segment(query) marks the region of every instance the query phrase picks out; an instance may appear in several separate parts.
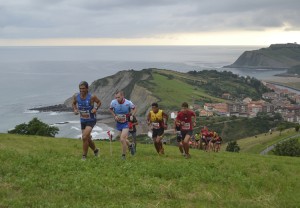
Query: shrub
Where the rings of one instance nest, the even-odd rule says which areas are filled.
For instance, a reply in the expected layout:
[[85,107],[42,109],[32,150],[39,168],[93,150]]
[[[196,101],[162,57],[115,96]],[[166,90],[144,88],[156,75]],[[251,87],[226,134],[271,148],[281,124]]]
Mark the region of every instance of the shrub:
[[33,118],[28,124],[23,123],[16,126],[15,127],[13,130],[8,131],[8,133],[12,134],[31,135],[47,136],[51,137],[55,137],[59,130],[57,127],[51,126],[42,122],[38,119],[37,118]]
[[294,138],[280,143],[276,145],[273,151],[273,152],[275,155],[284,156],[295,156],[299,157],[300,155],[300,144],[298,139],[296,138]]
[[236,141],[230,141],[227,146],[226,149],[226,151],[233,152],[239,152],[240,148],[237,143]]

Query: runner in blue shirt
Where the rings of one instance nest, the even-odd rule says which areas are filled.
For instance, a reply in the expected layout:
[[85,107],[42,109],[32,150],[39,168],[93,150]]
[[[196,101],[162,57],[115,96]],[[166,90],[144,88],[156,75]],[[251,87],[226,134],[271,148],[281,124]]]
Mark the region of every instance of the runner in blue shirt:
[[92,138],[91,134],[92,130],[96,123],[96,116],[98,108],[101,106],[101,102],[97,96],[89,93],[88,90],[89,87],[87,82],[86,81],[82,81],[79,85],[79,87],[80,93],[74,95],[72,105],[75,115],[80,114],[81,129],[82,131],[83,151],[82,160],[85,160],[88,152],[88,150],[89,146],[94,152],[94,156],[98,156],[99,152],[99,150],[95,145],[91,138]]
[[136,111],[136,107],[135,106],[131,101],[124,98],[124,92],[122,91],[117,91],[115,94],[115,99],[111,101],[110,107],[109,109],[113,116],[116,122],[116,127],[117,129],[120,133],[120,140],[122,147],[122,159],[126,159],[126,152],[128,147],[130,147],[131,153],[134,156],[135,152],[134,144],[130,144],[127,138],[128,138],[129,129],[128,122],[129,120],[133,120],[132,116],[133,117]]

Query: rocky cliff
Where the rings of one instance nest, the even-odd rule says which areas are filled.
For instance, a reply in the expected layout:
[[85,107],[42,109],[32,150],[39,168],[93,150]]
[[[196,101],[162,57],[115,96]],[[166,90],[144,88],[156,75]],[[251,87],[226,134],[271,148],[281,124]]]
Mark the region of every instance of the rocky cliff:
[[233,64],[223,67],[226,68],[241,68],[264,69],[287,69],[300,64],[300,45],[295,43],[290,43],[286,44],[274,44],[270,45],[270,47],[257,50],[249,51],[245,51]]
[[[92,94],[94,94],[98,96],[102,103],[101,110],[103,112],[108,112],[108,110],[111,100],[114,99],[114,95],[117,90],[123,90],[126,98],[131,100],[137,107],[137,114],[142,115],[146,113],[150,106],[152,102],[158,101],[158,99],[148,90],[142,87],[141,83],[146,80],[151,79],[151,69],[145,69],[141,71],[128,70],[126,71],[121,71],[111,76],[96,80],[90,85],[89,90]],[[72,97],[69,97],[64,103],[65,106],[70,107],[72,106]]]

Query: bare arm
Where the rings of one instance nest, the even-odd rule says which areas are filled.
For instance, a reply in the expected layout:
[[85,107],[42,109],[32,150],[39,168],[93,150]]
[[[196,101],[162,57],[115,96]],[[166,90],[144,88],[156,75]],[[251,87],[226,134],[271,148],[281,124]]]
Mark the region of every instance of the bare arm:
[[193,124],[195,128],[196,125],[196,115],[194,116],[192,116]]
[[147,124],[149,125],[151,123],[150,120],[150,111],[147,116]]
[[91,111],[92,113],[96,113],[97,111],[100,107],[102,103],[101,102],[99,98],[95,95],[93,95],[91,99],[92,104],[93,106],[95,102],[96,103],[96,107],[95,105],[94,107]]
[[77,103],[76,94],[74,94],[72,103],[72,107],[75,115],[79,114],[78,113]]

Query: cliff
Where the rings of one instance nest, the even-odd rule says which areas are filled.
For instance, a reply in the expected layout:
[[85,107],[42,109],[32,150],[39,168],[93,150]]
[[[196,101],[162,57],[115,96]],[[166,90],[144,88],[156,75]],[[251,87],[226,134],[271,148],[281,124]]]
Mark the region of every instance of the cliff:
[[[145,117],[145,115],[151,107],[151,103],[158,102],[160,107],[167,112],[177,111],[183,102],[187,102],[191,105],[202,105],[207,102],[223,102],[222,94],[229,93],[235,99],[242,99],[242,97],[250,97],[254,99],[259,99],[263,93],[267,90],[261,82],[253,78],[245,77],[240,77],[230,72],[219,72],[215,70],[192,71],[187,73],[183,73],[164,69],[145,69],[140,71],[128,70],[119,72],[111,76],[95,80],[90,86],[89,91],[99,97],[102,102],[102,106],[98,111],[100,114],[109,113],[109,106],[114,97],[116,90],[123,90],[126,98],[131,100],[137,107],[137,115],[141,117]],[[59,104],[54,106],[50,106],[32,109],[42,111],[72,111],[72,97],[68,97],[63,104]]]
[[300,64],[300,45],[295,43],[288,43],[286,44],[273,44],[269,46],[271,47],[266,48],[262,48],[258,50],[249,51],[245,51],[233,64],[223,67],[226,68],[239,68],[262,69],[288,69],[292,67]]
[[[112,99],[114,99],[114,95],[117,90],[123,90],[125,94],[125,98],[131,100],[137,107],[137,115],[145,114],[149,107],[149,104],[158,100],[150,91],[138,84],[146,80],[151,79],[151,69],[145,69],[141,71],[128,70],[119,72],[114,75],[100,79],[96,80],[90,85],[89,90],[93,94],[98,96],[102,103],[101,110],[103,113],[108,112],[109,106]],[[65,106],[70,107],[72,106],[72,97],[69,97],[64,103]]]

